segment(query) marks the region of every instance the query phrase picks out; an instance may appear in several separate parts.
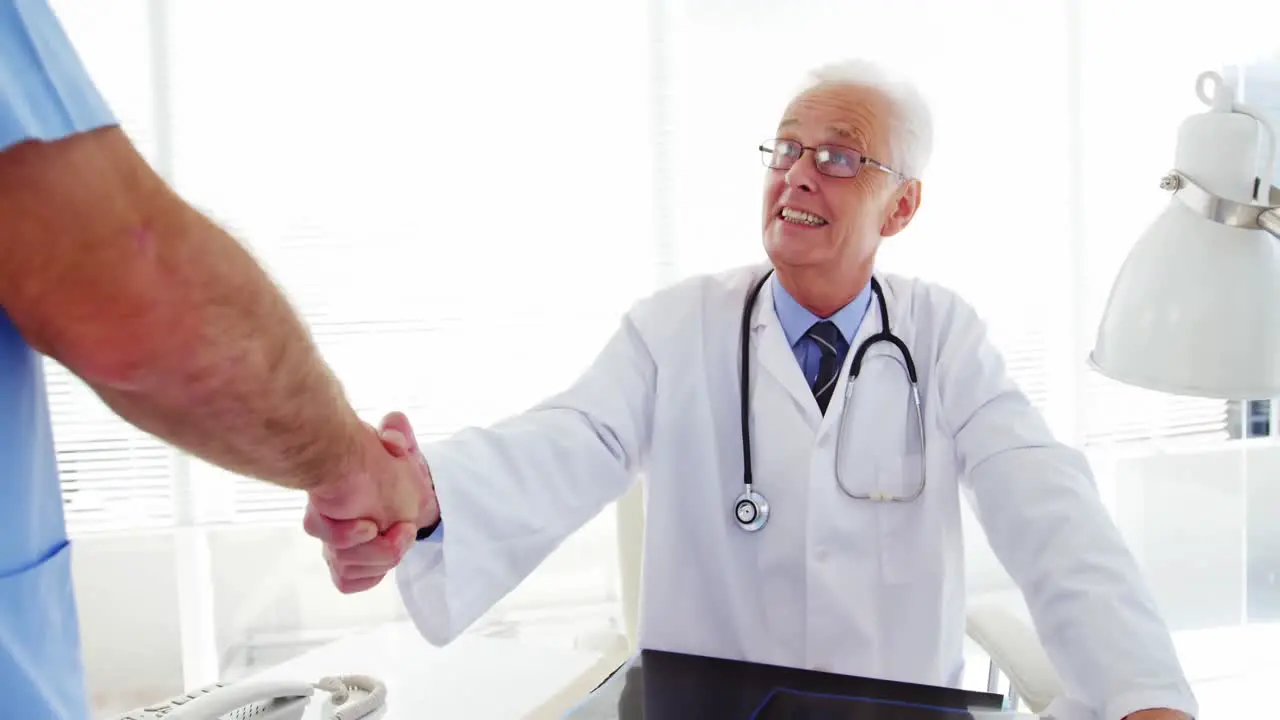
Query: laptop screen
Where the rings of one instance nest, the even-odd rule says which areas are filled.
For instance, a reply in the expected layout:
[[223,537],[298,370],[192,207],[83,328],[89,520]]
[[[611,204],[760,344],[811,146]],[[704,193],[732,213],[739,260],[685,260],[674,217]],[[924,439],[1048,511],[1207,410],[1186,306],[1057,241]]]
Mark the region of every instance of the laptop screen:
[[779,688],[772,691],[749,720],[973,720],[974,715],[967,710],[945,709],[904,701],[871,699],[829,694],[801,692]]

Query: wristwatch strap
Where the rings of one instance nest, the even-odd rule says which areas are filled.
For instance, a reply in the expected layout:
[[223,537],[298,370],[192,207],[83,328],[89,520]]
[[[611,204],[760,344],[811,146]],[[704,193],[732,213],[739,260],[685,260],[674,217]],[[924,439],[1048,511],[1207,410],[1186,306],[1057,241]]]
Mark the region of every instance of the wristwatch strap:
[[421,528],[417,531],[416,538],[417,541],[425,540],[432,535],[439,526],[441,522],[441,519],[437,519],[434,523],[429,526]]

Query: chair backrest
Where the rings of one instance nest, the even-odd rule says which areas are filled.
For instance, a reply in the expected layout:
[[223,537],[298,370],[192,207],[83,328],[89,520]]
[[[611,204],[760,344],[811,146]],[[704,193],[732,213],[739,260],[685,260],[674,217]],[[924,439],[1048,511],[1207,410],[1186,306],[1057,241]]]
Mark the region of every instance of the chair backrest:
[[638,478],[631,488],[615,503],[617,544],[620,578],[623,619],[626,638],[632,651],[638,649],[638,624],[641,589],[642,559],[645,516],[644,507],[644,478]]
[[984,651],[999,670],[1009,678],[1011,686],[1021,700],[1035,713],[1042,713],[1063,691],[1061,680],[1041,644],[1038,636],[1030,624],[1007,609],[995,603],[976,603],[970,605],[967,612],[966,634]]

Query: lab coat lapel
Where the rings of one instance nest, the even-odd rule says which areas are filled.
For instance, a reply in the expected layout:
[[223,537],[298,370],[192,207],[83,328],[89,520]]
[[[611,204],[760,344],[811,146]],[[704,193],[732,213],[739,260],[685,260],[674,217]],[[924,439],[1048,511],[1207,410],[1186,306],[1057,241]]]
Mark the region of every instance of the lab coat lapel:
[[753,351],[758,361],[757,367],[763,370],[760,374],[762,380],[767,376],[782,386],[801,409],[810,426],[816,429],[823,420],[811,390],[804,378],[803,372],[787,340],[774,307],[773,282],[766,282],[761,289],[753,314],[752,329]]

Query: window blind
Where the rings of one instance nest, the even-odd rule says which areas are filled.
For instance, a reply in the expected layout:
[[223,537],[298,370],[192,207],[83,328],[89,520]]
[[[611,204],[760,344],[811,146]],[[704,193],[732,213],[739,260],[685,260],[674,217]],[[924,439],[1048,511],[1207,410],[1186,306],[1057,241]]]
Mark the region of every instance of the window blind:
[[[534,7],[504,2],[427,9],[374,2],[353,15],[341,7],[299,3],[169,4],[162,40],[168,48],[168,96],[156,107],[147,5],[141,0],[104,9],[87,0],[64,0],[54,5],[122,124],[154,163],[153,125],[158,111],[172,119],[170,157],[163,158],[180,193],[226,225],[261,260],[293,301],[363,417],[372,424],[392,408],[408,412],[423,442],[519,411],[569,383],[593,356],[632,299],[651,290],[656,271],[651,229],[653,176],[645,146],[649,136],[647,8],[641,3],[622,12],[575,0]],[[48,377],[71,532],[167,525],[175,521],[172,449],[119,420],[78,380],[50,361]],[[297,519],[303,495],[224,473],[194,461],[197,522],[255,523]],[[333,53],[331,37],[360,37],[343,46],[355,53]],[[494,11],[512,21],[498,28],[487,20]],[[280,38],[290,37],[290,53],[280,54]],[[465,58],[467,73],[448,71]],[[581,22],[604,32],[580,33]]]
[[[230,226],[286,291],[362,417],[373,425],[389,410],[405,411],[423,443],[518,412],[569,384],[594,357],[632,300],[652,290],[656,266],[651,228],[653,176],[649,156],[648,48],[643,3],[621,9],[581,0],[531,4],[504,1],[466,4],[367,3],[355,14],[345,6],[295,2],[172,5],[176,178],[179,191]],[[219,522],[252,523],[297,518],[304,495],[233,477],[229,498],[211,505]],[[344,37],[344,52],[334,52],[334,37]],[[228,37],[235,37],[236,53],[226,53]]]
[[76,377],[60,366],[46,362],[46,379],[68,530],[73,533],[161,526],[171,523],[173,518],[172,453],[168,446],[122,421],[98,399],[97,395]]
[[[168,446],[118,418],[85,383],[56,362],[46,359],[44,364],[54,438],[63,492],[68,531],[73,535],[90,532],[165,526],[174,522],[172,480],[173,453]],[[139,151],[154,163],[156,154],[150,34],[145,0],[124,0],[107,5],[89,0],[54,0],[51,5],[103,95]]]

